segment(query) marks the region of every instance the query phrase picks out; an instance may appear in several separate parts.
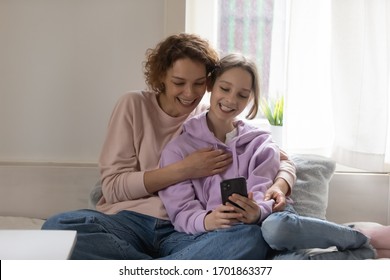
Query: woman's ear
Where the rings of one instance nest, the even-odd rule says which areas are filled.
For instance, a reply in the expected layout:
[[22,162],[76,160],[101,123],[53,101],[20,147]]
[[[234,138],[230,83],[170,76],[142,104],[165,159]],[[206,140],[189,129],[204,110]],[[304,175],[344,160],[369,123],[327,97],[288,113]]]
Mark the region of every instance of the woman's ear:
[[164,93],[166,88],[165,85],[166,84],[162,81],[160,81],[160,89],[162,93]]

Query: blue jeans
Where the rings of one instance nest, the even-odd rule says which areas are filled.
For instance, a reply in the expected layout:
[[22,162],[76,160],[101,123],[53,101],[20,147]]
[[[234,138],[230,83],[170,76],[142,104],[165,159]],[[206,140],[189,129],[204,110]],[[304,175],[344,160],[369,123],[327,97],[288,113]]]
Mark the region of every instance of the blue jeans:
[[[367,237],[361,233],[349,227],[324,220],[308,217],[298,215],[290,204],[285,211],[272,213],[269,217],[266,218],[262,225],[262,230],[264,238],[271,248],[278,251],[283,251],[293,258],[305,258],[303,249],[320,248],[324,249],[335,246],[337,251],[318,255],[313,259],[349,259],[374,258],[376,252],[368,245],[369,241]],[[278,259],[285,259],[281,257]]]
[[181,259],[185,260],[194,259],[265,259],[270,249],[264,240],[259,225],[237,225],[225,230],[220,230],[193,235],[177,232],[169,221],[159,219],[131,211],[122,211],[113,215],[109,215],[93,210],[77,210],[56,215],[48,219],[41,228],[46,229],[77,230],[77,240],[71,259]]

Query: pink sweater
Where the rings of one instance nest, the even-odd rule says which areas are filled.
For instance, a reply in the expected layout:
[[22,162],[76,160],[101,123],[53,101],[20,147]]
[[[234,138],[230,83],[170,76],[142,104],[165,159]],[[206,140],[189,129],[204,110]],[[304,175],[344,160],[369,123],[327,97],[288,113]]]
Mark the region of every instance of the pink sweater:
[[[99,162],[101,173],[103,196],[97,204],[97,210],[109,214],[113,214],[123,210],[129,210],[163,219],[169,219],[162,202],[158,196],[147,192],[144,183],[143,176],[145,171],[158,168],[161,154],[164,147],[170,140],[181,132],[183,122],[188,118],[205,110],[206,106],[200,106],[188,116],[174,117],[169,116],[159,107],[155,92],[132,92],[121,97],[115,107],[109,122],[107,134],[102,150]],[[277,176],[284,178],[292,187],[295,180],[295,169],[293,163],[287,160],[281,162],[281,171]]]

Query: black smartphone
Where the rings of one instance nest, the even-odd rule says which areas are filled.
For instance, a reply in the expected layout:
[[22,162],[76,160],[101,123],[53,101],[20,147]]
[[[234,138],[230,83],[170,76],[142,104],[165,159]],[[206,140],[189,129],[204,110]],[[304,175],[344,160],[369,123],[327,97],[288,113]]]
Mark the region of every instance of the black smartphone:
[[243,208],[228,199],[228,197],[234,193],[236,193],[246,197],[248,197],[246,179],[243,177],[239,177],[230,179],[223,180],[220,184],[222,200],[222,203],[225,204],[228,202],[235,206],[240,208],[244,210]]

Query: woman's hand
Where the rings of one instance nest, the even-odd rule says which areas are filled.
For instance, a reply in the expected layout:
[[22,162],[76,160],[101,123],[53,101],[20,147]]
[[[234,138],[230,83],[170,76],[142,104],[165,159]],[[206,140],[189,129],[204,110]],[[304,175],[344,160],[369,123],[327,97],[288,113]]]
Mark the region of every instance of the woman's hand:
[[159,191],[169,186],[186,180],[210,176],[224,171],[228,168],[232,161],[231,155],[220,149],[214,149],[210,147],[197,150],[183,159],[167,166],[153,170],[145,171],[144,176],[144,182],[146,190],[151,194]]
[[272,210],[274,212],[283,211],[285,208],[287,204],[286,198],[286,194],[289,192],[290,188],[288,184],[284,179],[280,178],[278,178],[270,188],[266,191],[264,199],[265,200],[275,199],[275,203]]
[[206,230],[209,231],[215,230],[217,229],[228,228],[239,221],[240,218],[242,218],[242,214],[235,212],[235,207],[225,205],[221,205],[206,215],[204,221],[204,225]]
[[238,194],[233,194],[233,195],[229,197],[229,200],[233,202],[243,208],[243,209],[236,207],[229,203],[226,204],[234,207],[234,211],[242,215],[238,220],[246,224],[252,224],[257,223],[260,218],[261,214],[261,212],[260,208],[256,202],[253,198],[253,193],[249,192],[247,197],[242,196]]
[[182,160],[182,166],[186,176],[186,179],[193,178],[197,178],[209,176],[217,174],[226,170],[232,162],[232,158],[231,155],[222,150],[216,149],[211,148],[204,148],[194,152]]

